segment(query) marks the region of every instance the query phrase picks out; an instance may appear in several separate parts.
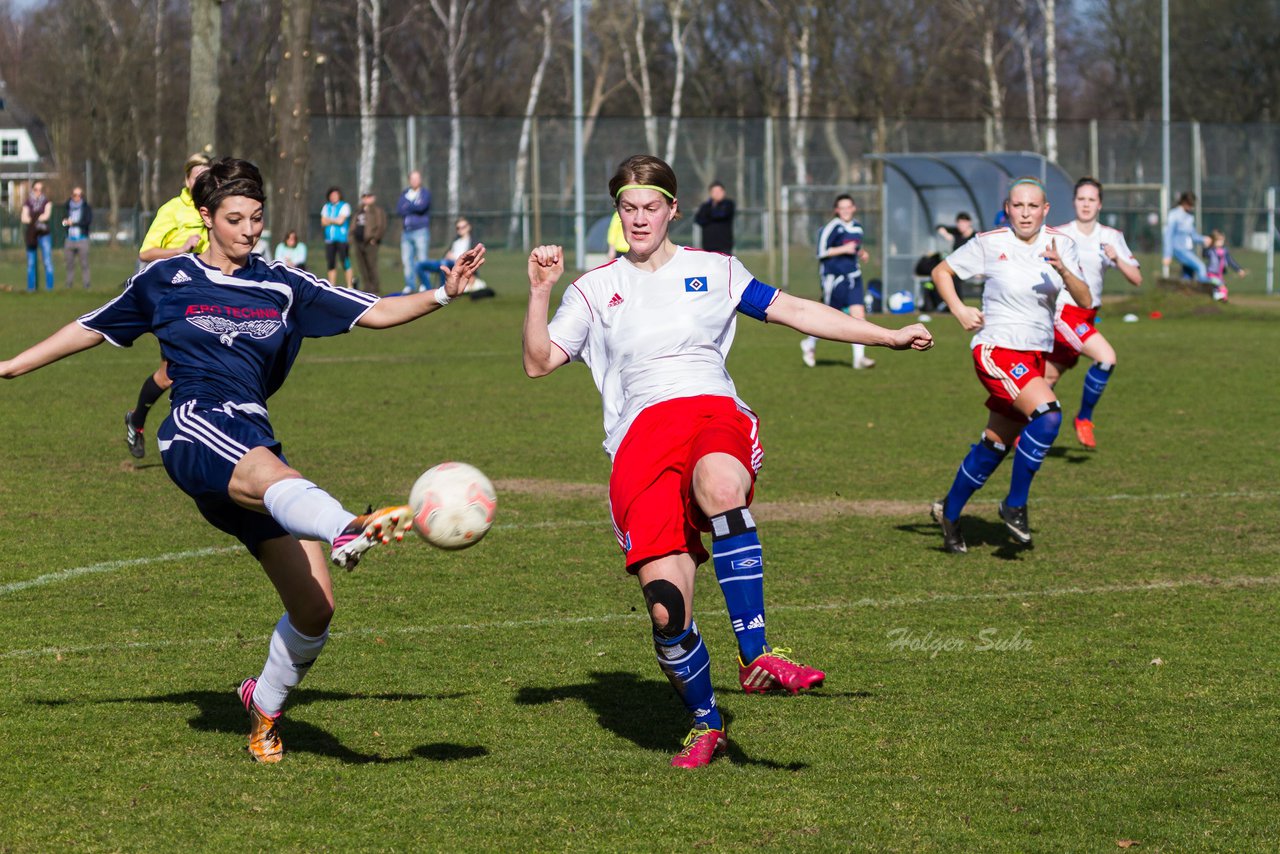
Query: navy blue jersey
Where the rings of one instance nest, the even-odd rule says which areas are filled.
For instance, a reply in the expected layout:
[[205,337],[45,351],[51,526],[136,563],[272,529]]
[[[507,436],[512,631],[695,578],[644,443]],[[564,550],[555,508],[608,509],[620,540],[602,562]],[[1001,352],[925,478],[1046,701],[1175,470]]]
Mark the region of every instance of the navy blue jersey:
[[849,243],[856,243],[860,250],[863,239],[863,228],[857,220],[846,223],[836,216],[821,229],[817,244],[817,255],[820,260],[820,271],[822,276],[856,274],[859,270],[859,259],[857,253],[837,255],[829,258],[822,257],[830,249]]
[[246,265],[229,276],[201,262],[196,255],[187,254],[151,263],[129,280],[123,293],[104,306],[79,318],[80,326],[99,333],[116,346],[129,347],[140,335],[151,331],[159,341],[172,383],[172,405],[192,400],[264,404],[282,385],[305,337],[328,337],[347,332],[379,298],[374,295],[334,286],[280,262],[268,263],[254,254]]

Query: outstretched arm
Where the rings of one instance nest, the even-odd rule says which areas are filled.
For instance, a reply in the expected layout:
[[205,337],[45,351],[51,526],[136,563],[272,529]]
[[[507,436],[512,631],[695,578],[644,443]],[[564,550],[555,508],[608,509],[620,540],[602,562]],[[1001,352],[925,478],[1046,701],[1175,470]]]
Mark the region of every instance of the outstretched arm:
[[550,299],[552,289],[564,271],[564,259],[562,247],[555,245],[535,247],[528,260],[528,272],[530,284],[530,296],[523,329],[523,360],[526,374],[531,377],[545,376],[569,361],[569,357],[550,340],[548,324],[548,315]]
[[52,335],[22,352],[11,359],[0,361],[0,378],[10,379],[33,371],[66,357],[101,344],[105,339],[100,333],[88,330],[73,321],[60,329]]
[[465,291],[472,284],[476,271],[484,263],[485,249],[484,244],[479,244],[461,255],[456,264],[446,272],[446,283],[443,287],[445,297],[442,302],[438,289],[409,295],[383,298],[373,305],[359,320],[356,325],[364,328],[379,329],[392,327],[404,324],[435,311]]
[[766,313],[768,321],[784,325],[803,333],[834,341],[902,349],[927,350],[933,345],[932,336],[922,324],[913,324],[901,329],[889,329],[844,313],[821,303],[779,292]]

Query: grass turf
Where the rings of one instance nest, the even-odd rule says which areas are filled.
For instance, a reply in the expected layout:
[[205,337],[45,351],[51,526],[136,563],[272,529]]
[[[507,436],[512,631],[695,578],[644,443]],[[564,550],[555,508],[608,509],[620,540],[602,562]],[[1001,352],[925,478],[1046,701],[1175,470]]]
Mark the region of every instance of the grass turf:
[[[759,484],[772,639],[829,672],[828,686],[808,697],[746,697],[736,690],[732,637],[711,573],[703,572],[696,600],[733,746],[728,758],[692,775],[665,767],[688,723],[654,663],[637,585],[623,573],[598,488],[607,478],[597,394],[580,366],[532,383],[519,368],[521,258],[496,255],[484,275],[503,295],[390,331],[309,342],[271,412],[292,463],[352,507],[402,499],[417,473],[443,458],[470,460],[502,483],[498,526],[477,549],[449,555],[415,542],[373,553],[355,573],[339,575],[333,642],[292,701],[283,727],[287,761],[266,769],[243,754],[245,719],[231,692],[242,677],[256,673],[280,605],[254,562],[204,522],[163,473],[154,449],[135,466],[121,442],[119,419],[159,356],[151,338],[124,352],[104,346],[0,387],[0,541],[8,546],[0,591],[0,850],[224,848],[232,843],[270,849],[724,849],[1097,850],[1135,839],[1143,851],[1268,848],[1278,838],[1276,740],[1278,487],[1272,449],[1279,408],[1268,384],[1280,333],[1275,310],[1150,293],[1105,308],[1103,328],[1121,360],[1097,414],[1099,453],[1078,450],[1067,426],[1031,493],[1035,549],[1013,547],[993,511],[1009,475],[1004,466],[963,517],[971,554],[944,555],[925,506],[944,491],[985,417],[962,330],[946,316],[931,325],[939,344],[930,354],[885,354],[874,372],[849,371],[847,346],[821,344],[817,369],[802,368],[795,334],[743,320],[730,364],[741,394],[761,413],[766,460]],[[0,295],[0,353],[11,354],[104,300],[108,290]],[[1059,385],[1067,415],[1075,412],[1082,370]]]

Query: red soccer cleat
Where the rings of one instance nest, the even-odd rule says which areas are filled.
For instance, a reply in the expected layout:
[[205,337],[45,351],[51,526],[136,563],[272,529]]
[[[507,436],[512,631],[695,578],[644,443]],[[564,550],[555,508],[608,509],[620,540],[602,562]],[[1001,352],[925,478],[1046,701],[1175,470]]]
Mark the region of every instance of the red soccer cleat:
[[724,752],[727,747],[727,737],[724,729],[712,729],[706,724],[700,724],[692,728],[684,740],[682,750],[674,756],[670,763],[672,767],[691,769],[708,765],[717,754]]
[[1092,450],[1096,450],[1096,443],[1094,435],[1094,426],[1092,421],[1087,419],[1076,418],[1073,422],[1077,438],[1081,445],[1086,448]]
[[793,694],[820,686],[824,683],[825,675],[823,671],[795,662],[788,658],[789,649],[777,648],[763,653],[748,664],[744,664],[739,656],[739,680],[746,693],[763,693],[776,690],[788,691]]

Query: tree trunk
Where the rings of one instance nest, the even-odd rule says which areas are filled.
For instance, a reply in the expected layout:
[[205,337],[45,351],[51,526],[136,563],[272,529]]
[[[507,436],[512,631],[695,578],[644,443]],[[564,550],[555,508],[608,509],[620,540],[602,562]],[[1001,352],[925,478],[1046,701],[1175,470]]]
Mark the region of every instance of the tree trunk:
[[1045,53],[1046,125],[1045,144],[1046,156],[1052,162],[1056,162],[1058,157],[1057,121],[1058,113],[1058,91],[1057,74],[1055,0],[1043,0],[1042,6],[1045,31]]
[[[808,118],[812,97],[812,71],[810,45],[812,28],[810,10],[805,8],[799,37],[789,58],[787,72],[787,97],[788,125],[795,183],[802,188],[810,182],[807,162]],[[808,217],[804,212],[808,203],[807,193],[800,189],[792,195],[790,204],[802,212],[791,219],[797,240],[802,242],[809,231]],[[783,234],[781,239],[788,240],[792,236]]]
[[657,120],[654,109],[652,86],[646,45],[644,40],[646,24],[644,5],[640,0],[635,0],[634,6],[636,21],[634,32],[634,40],[636,52],[636,63],[639,73],[639,81],[638,92],[641,103],[646,141],[649,153],[656,154],[659,149]]
[[982,61],[986,75],[992,133],[992,148],[996,151],[1004,151],[1005,141],[1002,92],[999,80],[994,43],[995,39],[994,24],[988,21],[982,33]]
[[1031,43],[1031,33],[1030,8],[1026,0],[1020,2],[1023,20],[1018,30],[1018,39],[1021,49],[1027,106],[1028,129],[1032,144],[1032,150],[1039,153],[1041,150],[1037,119],[1035,79],[1033,64],[1033,55]]
[[682,20],[685,7],[685,0],[673,0],[668,7],[671,20],[671,42],[675,57],[675,68],[669,120],[664,159],[670,165],[674,165],[677,149],[678,129],[682,111],[682,98],[685,79],[686,57],[687,49],[686,42],[688,33],[693,27],[692,15],[688,23]]
[[190,80],[188,106],[187,147],[189,152],[213,152],[217,149],[216,128],[218,103],[220,91],[218,74],[221,36],[221,0],[191,0]]
[[450,113],[450,140],[448,156],[447,192],[447,213],[450,218],[456,218],[460,210],[462,139],[461,114],[461,92],[463,68],[468,47],[469,19],[474,9],[473,0],[448,0],[448,12],[443,8],[438,0],[431,0],[431,7],[445,30],[446,40],[446,70],[448,97]]
[[314,0],[281,0],[280,38],[282,47],[280,64],[271,96],[275,126],[277,161],[275,165],[275,197],[271,210],[272,233],[281,236],[292,228],[305,235],[309,227],[308,194],[308,176],[310,145],[310,117],[308,99],[315,62],[310,47]]
[[543,5],[540,11],[543,31],[542,50],[531,82],[520,133],[514,172],[514,183],[511,201],[511,216],[509,221],[507,242],[509,247],[516,245],[519,229],[528,169],[530,139],[533,120],[545,72],[551,56],[552,42],[552,11],[550,5]]
[[357,11],[358,84],[361,117],[360,130],[361,141],[357,193],[372,190],[376,156],[377,113],[380,102],[382,53],[381,34],[382,0],[358,0]]
[[164,80],[162,68],[163,28],[165,4],[164,0],[156,0],[154,7],[155,15],[153,49],[152,54],[155,90],[154,94],[152,122],[154,131],[151,155],[151,167],[149,195],[142,207],[155,211],[160,197],[160,173],[163,136],[162,127]]

